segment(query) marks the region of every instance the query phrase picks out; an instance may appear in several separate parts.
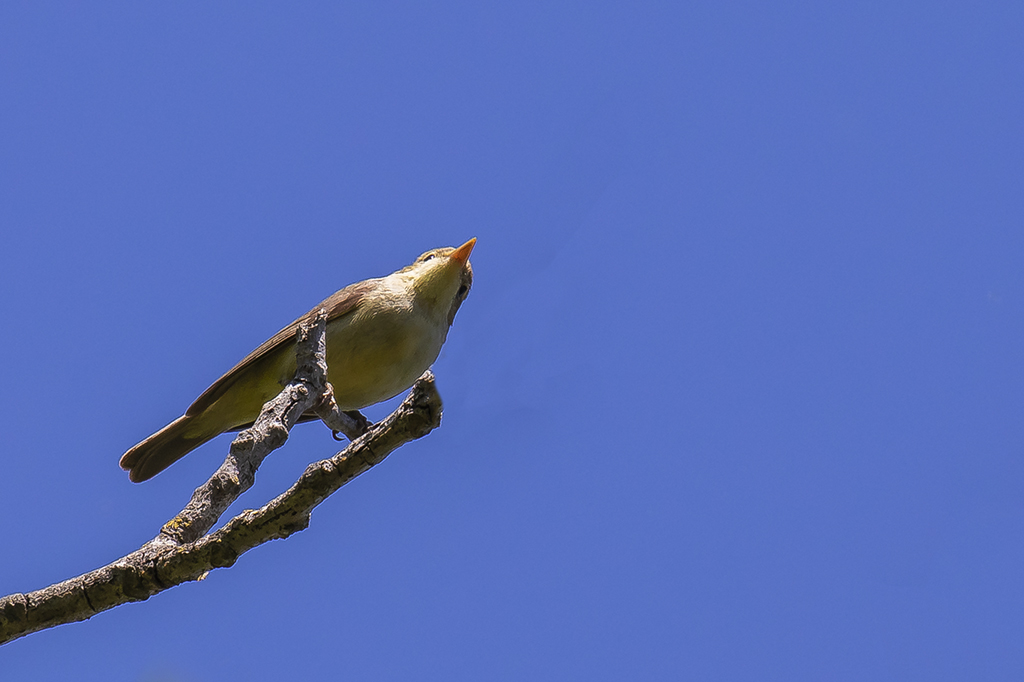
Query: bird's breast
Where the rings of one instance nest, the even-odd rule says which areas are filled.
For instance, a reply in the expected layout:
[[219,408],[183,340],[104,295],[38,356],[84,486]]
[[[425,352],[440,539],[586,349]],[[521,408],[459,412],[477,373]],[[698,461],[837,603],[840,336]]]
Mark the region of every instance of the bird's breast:
[[328,378],[334,389],[335,398],[340,408],[345,410],[358,409],[386,400],[407,389],[436,359],[446,335],[447,325],[441,327],[413,305],[393,302],[386,305],[362,306],[351,314],[327,324],[327,350]]

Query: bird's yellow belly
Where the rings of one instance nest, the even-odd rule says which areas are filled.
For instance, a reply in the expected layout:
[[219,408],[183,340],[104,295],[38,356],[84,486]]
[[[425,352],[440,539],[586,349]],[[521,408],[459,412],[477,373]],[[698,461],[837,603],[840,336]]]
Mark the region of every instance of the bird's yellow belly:
[[358,311],[350,318],[343,318],[327,326],[327,350],[328,378],[333,387],[336,401],[342,410],[359,409],[388,399],[407,389],[436,359],[444,340],[445,332],[429,324],[427,319],[414,313],[387,309],[369,312]]

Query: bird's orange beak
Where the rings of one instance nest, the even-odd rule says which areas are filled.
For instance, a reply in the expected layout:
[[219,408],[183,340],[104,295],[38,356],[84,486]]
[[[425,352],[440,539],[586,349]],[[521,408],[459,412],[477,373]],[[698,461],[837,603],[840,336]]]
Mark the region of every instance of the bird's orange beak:
[[468,260],[477,240],[476,240],[475,236],[453,251],[449,256],[451,259],[455,260],[464,265]]

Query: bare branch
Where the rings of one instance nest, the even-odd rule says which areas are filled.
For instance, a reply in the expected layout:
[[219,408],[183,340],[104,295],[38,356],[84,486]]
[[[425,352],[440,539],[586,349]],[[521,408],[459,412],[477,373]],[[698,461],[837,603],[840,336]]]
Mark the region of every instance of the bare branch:
[[[158,536],[127,556],[99,569],[28,594],[13,594],[0,599],[0,644],[48,627],[84,620],[123,603],[144,600],[157,593],[184,582],[200,579],[212,569],[231,566],[242,553],[269,540],[283,538],[307,527],[312,509],[350,480],[382,461],[399,446],[424,436],[440,424],[441,400],[429,370],[418,380],[403,403],[383,421],[373,426],[337,409],[327,380],[324,356],[325,316],[321,310],[310,323],[300,328],[295,380],[265,406],[253,426],[239,434],[219,470],[195,492],[188,505],[162,528]],[[360,436],[332,458],[311,464],[290,489],[258,510],[246,510],[214,532],[206,534],[232,502],[253,484],[256,470],[268,453],[283,444],[291,427],[310,409],[323,417],[331,429]]]
[[227,508],[255,483],[255,472],[266,456],[284,443],[290,430],[304,413],[325,398],[326,380],[325,340],[326,311],[320,309],[310,322],[299,325],[296,351],[297,367],[295,378],[276,397],[265,404],[253,426],[241,432],[231,444],[227,458],[208,481],[196,489],[191,500],[182,512],[166,523],[157,537],[150,542],[157,544],[182,544],[194,541],[209,531]]

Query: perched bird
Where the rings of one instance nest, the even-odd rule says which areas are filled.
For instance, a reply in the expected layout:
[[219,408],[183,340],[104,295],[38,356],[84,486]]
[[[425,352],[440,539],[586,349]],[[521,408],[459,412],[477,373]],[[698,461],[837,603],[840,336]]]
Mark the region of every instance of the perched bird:
[[220,434],[253,424],[263,404],[275,396],[293,377],[296,371],[295,338],[300,322],[313,316],[319,309],[327,310],[326,347],[328,377],[340,410],[356,410],[389,399],[409,388],[437,357],[456,314],[472,285],[472,270],[468,259],[477,239],[473,238],[458,248],[444,247],[425,252],[412,264],[386,277],[365,280],[345,287],[266,341],[207,389],[181,417],[128,450],[119,461],[133,482],[148,480],[196,448]]

